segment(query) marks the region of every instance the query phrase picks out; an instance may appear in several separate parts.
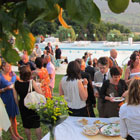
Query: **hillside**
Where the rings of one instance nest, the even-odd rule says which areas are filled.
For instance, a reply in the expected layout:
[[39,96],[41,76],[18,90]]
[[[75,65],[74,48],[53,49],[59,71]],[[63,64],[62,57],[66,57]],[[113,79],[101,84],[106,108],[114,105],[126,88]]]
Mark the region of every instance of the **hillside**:
[[140,32],[140,4],[136,3],[134,3],[130,2],[129,6],[125,12],[121,14],[118,14],[112,13],[108,7],[107,2],[104,0],[94,0],[95,2],[98,6],[101,11],[102,20],[106,22],[117,23],[122,24],[128,27],[133,31],[138,32]]

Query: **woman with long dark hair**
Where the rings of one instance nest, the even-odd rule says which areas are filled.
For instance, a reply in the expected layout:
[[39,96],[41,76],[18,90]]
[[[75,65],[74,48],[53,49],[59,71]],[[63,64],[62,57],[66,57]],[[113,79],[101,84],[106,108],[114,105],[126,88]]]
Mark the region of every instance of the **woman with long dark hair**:
[[140,77],[140,61],[139,54],[137,53],[133,53],[130,57],[130,66],[127,67],[125,74],[125,79],[126,83],[128,83],[129,84],[133,78],[134,79],[136,77]]

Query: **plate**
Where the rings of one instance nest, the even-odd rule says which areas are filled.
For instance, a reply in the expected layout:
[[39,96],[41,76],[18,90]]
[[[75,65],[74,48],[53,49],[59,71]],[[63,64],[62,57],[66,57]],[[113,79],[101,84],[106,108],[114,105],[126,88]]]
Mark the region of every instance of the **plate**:
[[113,100],[115,102],[121,102],[125,100],[125,98],[121,97],[114,97]]
[[98,82],[93,84],[97,87],[102,87],[103,82],[102,84],[102,82]]
[[83,127],[87,125],[88,125],[88,120],[84,118],[80,119],[79,118],[76,122],[79,126]]
[[108,136],[120,136],[120,124],[107,124],[109,125],[104,125],[100,130],[101,134]]
[[103,126],[108,124],[105,122],[99,121],[101,120],[97,120],[92,123],[95,125],[99,128],[101,128]]
[[94,125],[88,125],[84,127],[83,128],[83,133],[87,135],[92,136],[97,135],[99,133],[99,129]]

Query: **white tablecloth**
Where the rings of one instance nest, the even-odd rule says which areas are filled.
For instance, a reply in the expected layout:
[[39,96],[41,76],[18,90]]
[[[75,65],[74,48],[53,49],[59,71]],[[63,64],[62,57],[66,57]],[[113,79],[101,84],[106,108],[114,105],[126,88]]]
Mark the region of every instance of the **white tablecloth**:
[[[89,140],[89,138],[82,134],[82,127],[81,127],[77,124],[77,120],[80,119],[80,117],[72,117],[69,116],[63,123],[57,126],[55,130],[56,140]],[[86,119],[88,120],[89,124],[94,124],[92,123],[96,120],[99,120],[103,122],[109,123],[109,119],[107,118],[91,118],[87,117]],[[49,133],[43,137],[42,140],[49,140]],[[118,138],[115,139],[118,140]],[[115,136],[113,139],[114,140]],[[82,116],[81,119],[82,118],[83,118]]]

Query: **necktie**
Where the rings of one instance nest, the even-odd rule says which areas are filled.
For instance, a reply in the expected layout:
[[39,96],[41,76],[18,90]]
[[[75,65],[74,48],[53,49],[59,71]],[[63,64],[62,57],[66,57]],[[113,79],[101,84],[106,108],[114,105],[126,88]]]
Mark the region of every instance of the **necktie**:
[[115,62],[115,66],[118,66],[116,59],[114,62]]
[[106,74],[104,74],[103,83],[106,79]]

